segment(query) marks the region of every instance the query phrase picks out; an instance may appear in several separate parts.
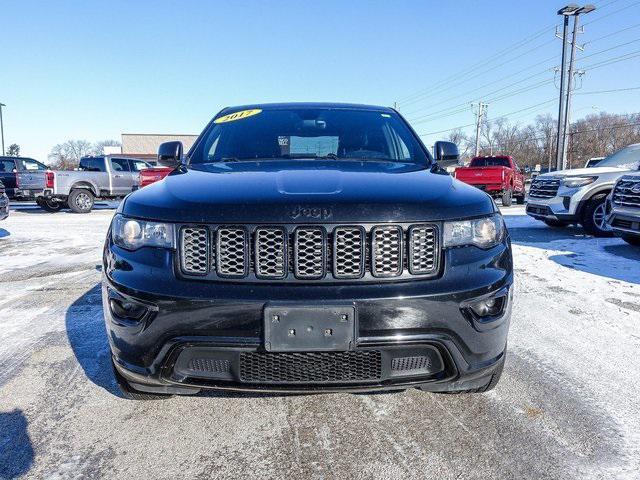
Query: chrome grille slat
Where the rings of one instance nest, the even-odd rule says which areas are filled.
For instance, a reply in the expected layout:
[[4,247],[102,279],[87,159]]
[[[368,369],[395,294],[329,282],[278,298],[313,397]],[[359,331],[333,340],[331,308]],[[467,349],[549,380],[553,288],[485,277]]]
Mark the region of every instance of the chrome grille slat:
[[180,241],[183,254],[181,256],[181,267],[184,272],[189,274],[206,275],[209,270],[208,231],[206,228],[194,227],[181,228],[180,237]]
[[529,193],[529,197],[540,198],[551,198],[555,197],[557,193],[560,186],[560,180],[556,178],[549,179],[537,179],[532,182]]
[[256,230],[255,239],[255,262],[256,276],[263,278],[281,278],[285,276],[287,272],[286,246],[285,231],[280,228],[260,228]]
[[294,260],[294,270],[296,278],[307,279],[318,279],[324,277],[326,268],[326,236],[324,230],[318,227],[301,227],[295,230],[294,239],[294,248],[293,252]]
[[216,270],[218,274],[223,277],[233,277],[240,278],[245,277],[248,273],[248,248],[247,233],[245,229],[237,227],[224,227],[217,230],[216,253]]
[[396,226],[373,227],[371,238],[372,250],[372,274],[379,277],[398,276],[402,273],[403,262],[402,253],[402,231],[400,227]]
[[308,225],[242,226],[220,225],[183,225],[179,230],[179,270],[186,276],[203,277],[207,280],[239,279],[250,282],[265,280],[307,281],[340,280],[354,280],[373,281],[377,278],[407,279],[413,276],[432,277],[438,275],[441,261],[440,232],[438,224],[426,223],[411,225]]
[[623,177],[615,186],[612,197],[612,202],[616,205],[628,207],[635,207],[640,208],[640,192],[633,192],[636,188],[640,187],[640,177]]
[[349,278],[354,279],[362,277],[365,271],[365,242],[366,236],[363,228],[358,227],[339,227],[334,230],[333,259],[333,270],[335,278]]
[[411,227],[409,234],[409,260],[408,265],[409,269],[412,274],[426,274],[434,272],[437,267],[437,230],[435,226],[429,225],[420,225]]

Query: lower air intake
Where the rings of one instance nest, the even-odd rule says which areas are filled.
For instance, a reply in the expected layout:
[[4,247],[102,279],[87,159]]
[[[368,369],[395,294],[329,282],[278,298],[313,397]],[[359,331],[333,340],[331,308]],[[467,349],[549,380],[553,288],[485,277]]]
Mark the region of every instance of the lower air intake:
[[252,383],[333,383],[374,382],[380,380],[382,373],[381,351],[368,350],[366,351],[344,352],[269,353],[247,352],[240,355],[240,377],[243,382]]

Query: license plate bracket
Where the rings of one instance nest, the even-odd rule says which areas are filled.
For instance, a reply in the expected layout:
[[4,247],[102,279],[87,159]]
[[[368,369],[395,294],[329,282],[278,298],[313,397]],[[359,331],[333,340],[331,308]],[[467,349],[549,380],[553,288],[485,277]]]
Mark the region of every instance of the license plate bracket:
[[313,307],[268,305],[264,311],[265,350],[272,352],[335,351],[348,351],[354,347],[356,312],[354,306],[321,306]]

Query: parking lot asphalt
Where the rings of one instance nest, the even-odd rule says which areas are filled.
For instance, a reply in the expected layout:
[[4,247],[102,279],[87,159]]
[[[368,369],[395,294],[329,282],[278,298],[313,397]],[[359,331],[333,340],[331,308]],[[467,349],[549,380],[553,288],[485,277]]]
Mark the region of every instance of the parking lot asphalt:
[[358,478],[639,478],[640,463],[640,252],[618,239],[597,239],[585,236],[580,228],[552,229],[525,216],[521,206],[504,209],[514,247],[516,294],[507,360],[502,380],[494,391],[479,395],[438,395],[411,390],[390,394],[335,394],[290,396],[214,393],[150,402],[136,402],[120,398],[110,369],[99,288],[101,247],[114,209],[108,204],[87,215],[45,213],[34,207],[20,205],[0,227],[0,479],[27,478]]

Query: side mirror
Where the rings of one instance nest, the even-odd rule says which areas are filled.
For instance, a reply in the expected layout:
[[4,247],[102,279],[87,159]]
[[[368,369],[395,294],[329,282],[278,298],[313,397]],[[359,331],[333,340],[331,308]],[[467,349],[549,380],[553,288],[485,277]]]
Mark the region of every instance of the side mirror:
[[457,161],[459,158],[459,153],[457,145],[455,143],[446,141],[437,141],[434,146],[434,153],[436,162],[449,161]]
[[181,164],[183,152],[183,144],[179,141],[172,141],[163,143],[159,146],[157,160],[160,165],[173,168],[177,167]]

